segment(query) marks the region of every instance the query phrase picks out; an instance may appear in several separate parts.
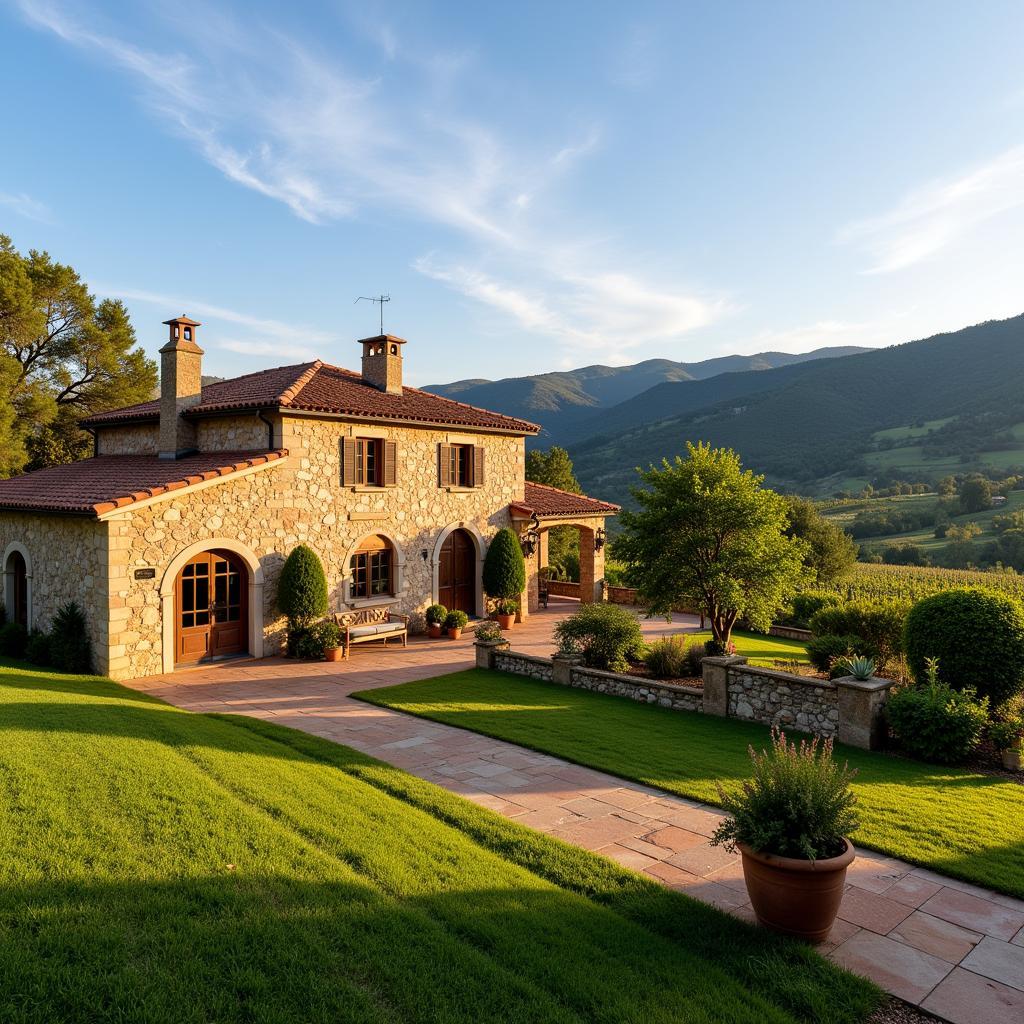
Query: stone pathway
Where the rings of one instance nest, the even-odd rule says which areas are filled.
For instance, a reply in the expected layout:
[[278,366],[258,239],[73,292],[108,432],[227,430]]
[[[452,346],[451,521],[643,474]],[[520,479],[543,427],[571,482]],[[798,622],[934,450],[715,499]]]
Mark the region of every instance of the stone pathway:
[[[472,665],[471,638],[456,642],[413,639],[406,650],[364,644],[342,665],[298,663],[276,659],[240,662],[135,681],[127,684],[189,710],[229,712],[264,718],[334,740],[388,762],[531,827],[606,856],[742,918],[753,920],[738,858],[708,842],[721,816],[718,810],[517,746],[352,700],[353,691],[426,678]],[[872,852],[861,852],[851,869],[838,921],[823,951],[849,969],[868,976],[895,995],[955,1024],[1020,1024],[1024,1019],[1024,903]],[[515,629],[515,649],[549,654],[552,621],[571,608],[555,606]],[[668,627],[662,620],[643,624],[650,633],[693,628],[683,617]]]

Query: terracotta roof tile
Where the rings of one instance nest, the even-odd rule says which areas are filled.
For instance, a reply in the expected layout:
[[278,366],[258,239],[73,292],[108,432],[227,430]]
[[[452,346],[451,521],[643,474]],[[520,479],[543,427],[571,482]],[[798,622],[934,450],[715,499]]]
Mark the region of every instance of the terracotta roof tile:
[[525,506],[541,517],[548,516],[600,516],[613,515],[620,510],[620,506],[531,481],[525,483]]
[[[203,388],[202,401],[188,410],[187,417],[194,418],[238,409],[278,408],[372,419],[470,427],[524,434],[536,434],[540,428],[535,424],[408,387],[399,395],[388,394],[364,382],[360,374],[318,361],[268,370],[208,385]],[[151,401],[122,409],[98,414],[82,422],[89,426],[158,419],[159,401]]]
[[161,459],[154,455],[124,455],[102,456],[40,470],[0,482],[0,509],[42,511],[89,515],[98,515],[151,497],[280,459],[287,453],[284,449],[260,452],[232,451],[190,455],[176,460]]

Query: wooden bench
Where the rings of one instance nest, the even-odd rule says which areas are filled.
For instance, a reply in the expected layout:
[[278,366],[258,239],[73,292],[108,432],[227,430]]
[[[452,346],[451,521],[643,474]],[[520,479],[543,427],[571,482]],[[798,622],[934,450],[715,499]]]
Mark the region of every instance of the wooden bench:
[[352,644],[381,640],[386,644],[389,639],[401,638],[403,647],[407,646],[409,616],[394,612],[386,607],[370,607],[335,614],[334,618],[342,633],[342,642],[344,649],[344,656],[348,659]]

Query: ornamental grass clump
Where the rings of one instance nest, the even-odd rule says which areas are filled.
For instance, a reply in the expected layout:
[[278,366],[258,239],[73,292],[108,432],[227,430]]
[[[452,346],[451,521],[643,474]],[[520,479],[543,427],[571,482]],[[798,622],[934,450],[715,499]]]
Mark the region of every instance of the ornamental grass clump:
[[683,636],[675,635],[656,640],[649,644],[644,658],[647,668],[656,679],[674,679],[683,677],[689,674],[689,661],[686,641]]
[[832,757],[833,739],[801,741],[799,745],[787,743],[784,732],[773,726],[770,750],[757,753],[752,746],[748,748],[753,768],[752,778],[743,784],[740,792],[728,792],[719,784],[719,795],[727,816],[713,836],[712,844],[734,849],[739,843],[758,853],[813,861],[838,856],[845,850],[845,840],[857,827],[856,799],[849,786],[856,773],[845,764],[840,768]]

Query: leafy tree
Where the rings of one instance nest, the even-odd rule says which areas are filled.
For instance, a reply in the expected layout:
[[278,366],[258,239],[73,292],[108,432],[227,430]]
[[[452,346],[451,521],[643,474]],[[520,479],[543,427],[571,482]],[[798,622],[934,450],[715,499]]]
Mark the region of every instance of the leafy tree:
[[743,469],[734,451],[687,443],[688,456],[639,473],[645,486],[632,489],[638,509],[622,513],[623,535],[616,543],[616,554],[628,563],[630,576],[653,614],[667,614],[679,603],[697,604],[708,615],[715,642],[727,645],[736,620],[743,614],[755,628],[764,628],[810,574],[803,564],[808,545],[798,538],[785,536],[788,525],[787,500],[762,486],[763,478]]
[[947,475],[940,480],[936,487],[937,493],[941,496],[953,496],[956,492],[956,481],[954,477]]
[[[525,475],[527,480],[558,488],[573,493],[582,493],[580,485],[575,475],[572,460],[564,448],[553,446],[549,451],[533,450],[527,454]],[[567,578],[579,582],[579,532],[574,526],[552,527],[548,532],[548,564],[560,568]]]
[[813,582],[820,585],[828,584],[847,575],[856,560],[857,550],[855,543],[841,528],[821,515],[812,501],[796,496],[790,496],[785,499],[788,503],[789,525],[786,531],[787,536],[801,538],[807,545],[805,564],[813,574]]
[[80,419],[91,414],[149,399],[157,383],[157,366],[138,345],[125,307],[120,301],[108,299],[98,302],[72,267],[54,262],[46,252],[30,251],[27,256],[20,254],[6,235],[0,235],[0,397],[0,476],[10,476],[29,465],[33,468],[80,458],[89,452],[89,437],[77,427]]
[[972,513],[982,511],[991,507],[992,501],[991,483],[985,478],[979,475],[972,475],[964,480],[960,488],[959,496],[961,511],[965,513]]
[[509,600],[519,598],[526,586],[526,574],[524,558],[518,538],[512,529],[505,527],[498,531],[490,543],[485,558],[482,573],[482,580],[485,592],[492,598]]

